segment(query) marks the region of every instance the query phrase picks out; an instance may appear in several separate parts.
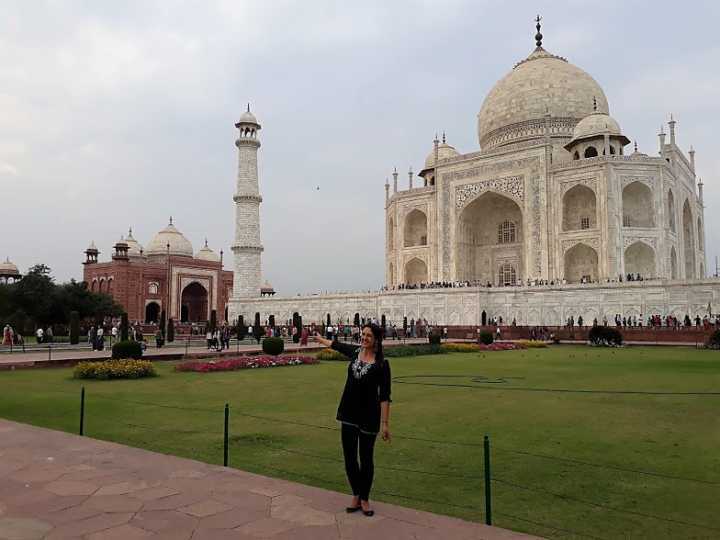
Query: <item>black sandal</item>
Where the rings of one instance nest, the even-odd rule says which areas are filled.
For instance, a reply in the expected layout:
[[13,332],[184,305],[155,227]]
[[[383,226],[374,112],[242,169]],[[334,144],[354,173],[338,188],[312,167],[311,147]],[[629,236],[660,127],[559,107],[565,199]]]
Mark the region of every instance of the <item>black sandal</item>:
[[361,506],[357,506],[355,507],[346,507],[346,513],[354,513],[360,510],[361,510]]
[[369,511],[362,510],[363,514],[368,517],[372,517],[374,515],[374,511],[372,510],[367,510]]

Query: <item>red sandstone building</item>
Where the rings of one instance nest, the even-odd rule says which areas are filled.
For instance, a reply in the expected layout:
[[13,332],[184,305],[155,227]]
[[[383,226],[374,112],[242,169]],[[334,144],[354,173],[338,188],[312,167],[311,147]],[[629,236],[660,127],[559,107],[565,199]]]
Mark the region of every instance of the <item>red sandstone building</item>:
[[130,320],[150,323],[159,321],[161,310],[166,309],[168,316],[178,322],[203,322],[210,319],[212,310],[216,311],[218,321],[227,320],[227,303],[232,294],[233,272],[223,270],[222,250],[219,255],[209,248],[206,241],[204,247],[194,254],[191,242],[172,224],[172,217],[168,226],[156,234],[145,249],[133,238],[132,231],[113,246],[114,251],[109,262],[98,262],[99,252],[93,242],[85,252],[86,259],[84,263],[83,278],[90,290],[109,294],[124,307]]

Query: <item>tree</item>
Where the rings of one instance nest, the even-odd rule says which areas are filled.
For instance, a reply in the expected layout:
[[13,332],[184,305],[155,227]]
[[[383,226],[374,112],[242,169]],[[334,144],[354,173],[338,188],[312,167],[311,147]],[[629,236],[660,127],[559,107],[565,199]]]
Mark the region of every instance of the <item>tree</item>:
[[128,341],[129,327],[128,317],[127,313],[123,312],[121,317],[121,321],[120,332],[121,338],[120,336],[121,341]]
[[253,327],[253,335],[257,342],[260,343],[260,340],[263,334],[263,330],[260,324],[260,316],[259,312],[256,312]]
[[72,311],[70,314],[70,344],[74,345],[79,343],[79,334],[80,330],[79,323],[79,313],[76,311]]
[[268,323],[271,328],[275,328],[275,317],[274,315],[270,315],[268,321]]
[[160,319],[160,323],[159,323],[162,336],[165,337],[166,319],[166,314],[165,309],[161,310]]
[[237,339],[241,341],[246,337],[247,333],[247,328],[244,322],[244,318],[241,314],[237,319],[236,331]]
[[174,319],[170,318],[168,321],[167,339],[168,343],[173,342],[175,337],[174,324]]

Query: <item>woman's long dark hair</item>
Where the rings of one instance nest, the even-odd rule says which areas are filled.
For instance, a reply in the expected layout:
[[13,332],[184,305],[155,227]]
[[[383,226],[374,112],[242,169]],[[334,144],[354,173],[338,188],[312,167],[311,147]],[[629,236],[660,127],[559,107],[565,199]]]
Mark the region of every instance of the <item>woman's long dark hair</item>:
[[383,337],[383,333],[382,329],[378,325],[371,323],[367,323],[362,326],[361,331],[368,327],[372,331],[375,341],[375,360],[377,364],[381,367],[385,361],[383,350],[382,341]]

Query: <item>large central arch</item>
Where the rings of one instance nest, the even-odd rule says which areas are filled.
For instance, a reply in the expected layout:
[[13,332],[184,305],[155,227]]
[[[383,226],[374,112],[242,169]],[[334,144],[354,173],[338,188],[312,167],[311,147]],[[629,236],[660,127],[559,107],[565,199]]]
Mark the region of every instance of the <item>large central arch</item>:
[[503,264],[510,264],[514,266],[517,279],[523,279],[523,215],[520,206],[510,198],[488,191],[466,206],[459,217],[456,232],[455,258],[456,264],[456,278],[460,280],[477,280],[494,283],[497,279],[497,269]]
[[208,320],[208,292],[199,282],[193,282],[185,287],[182,292],[181,299],[181,316],[182,322],[200,322]]

